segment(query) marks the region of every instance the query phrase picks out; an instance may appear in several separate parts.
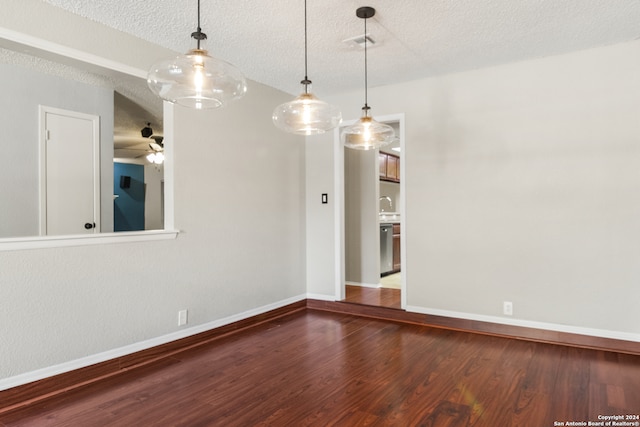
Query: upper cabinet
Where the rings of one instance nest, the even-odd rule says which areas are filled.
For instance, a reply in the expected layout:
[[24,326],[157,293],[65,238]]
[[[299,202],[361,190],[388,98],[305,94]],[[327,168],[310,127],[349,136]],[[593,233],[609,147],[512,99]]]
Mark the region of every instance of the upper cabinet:
[[400,157],[389,153],[379,152],[379,174],[380,180],[388,181],[393,182],[400,182]]

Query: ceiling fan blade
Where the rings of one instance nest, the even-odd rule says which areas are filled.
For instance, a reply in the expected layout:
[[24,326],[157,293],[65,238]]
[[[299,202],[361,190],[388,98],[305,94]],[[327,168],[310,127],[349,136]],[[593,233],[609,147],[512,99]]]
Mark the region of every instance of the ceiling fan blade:
[[155,142],[150,142],[149,145],[149,147],[155,151],[163,151],[163,147],[162,145]]

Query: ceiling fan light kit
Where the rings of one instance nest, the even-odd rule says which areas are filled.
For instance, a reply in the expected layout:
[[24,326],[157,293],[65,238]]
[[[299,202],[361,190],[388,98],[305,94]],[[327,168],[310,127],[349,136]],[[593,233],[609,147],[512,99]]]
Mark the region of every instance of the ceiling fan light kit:
[[161,164],[164,162],[165,156],[164,158],[164,153],[161,151],[157,151],[159,152],[155,152],[149,153],[146,157],[147,161],[154,164]]
[[305,75],[304,79],[300,82],[303,86],[303,93],[291,101],[280,105],[275,108],[272,115],[272,119],[276,127],[286,132],[303,135],[313,135],[325,133],[327,131],[335,128],[342,122],[342,117],[339,108],[322,101],[312,94],[310,90],[312,81],[308,79],[307,73],[308,65],[307,32],[307,0],[304,1],[304,43]]
[[148,146],[151,151],[145,156],[146,160],[151,163],[158,165],[163,163],[165,158],[164,154],[163,137],[153,134],[153,130],[151,127],[151,123],[147,122],[145,127],[141,128],[141,136],[149,140]]
[[244,75],[234,66],[228,62],[209,56],[207,50],[201,49],[200,42],[208,37],[202,31],[200,25],[200,0],[198,0],[198,23],[197,30],[190,35],[197,41],[197,47],[182,55],[175,58],[161,61],[152,66],[148,74],[147,81],[149,88],[158,96],[164,100],[191,108],[200,109],[207,109],[220,107],[228,102],[243,97],[247,90],[247,84]]
[[350,149],[365,150],[376,149],[389,144],[395,140],[395,132],[391,126],[378,122],[370,116],[370,108],[368,104],[368,85],[367,42],[367,19],[375,16],[375,9],[371,7],[366,6],[356,9],[356,16],[364,20],[364,32],[365,70],[364,74],[365,92],[365,101],[361,118],[355,123],[343,129],[340,136],[342,144]]

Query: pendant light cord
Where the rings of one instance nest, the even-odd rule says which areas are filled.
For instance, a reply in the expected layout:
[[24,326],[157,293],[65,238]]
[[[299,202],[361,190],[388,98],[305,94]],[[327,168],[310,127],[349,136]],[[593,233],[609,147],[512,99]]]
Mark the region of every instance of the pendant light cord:
[[200,44],[201,40],[205,40],[208,36],[206,34],[202,32],[200,22],[200,0],[198,0],[197,3],[197,31],[191,34],[192,38],[196,39],[197,41],[197,50],[200,50]]
[[365,116],[368,116],[369,107],[368,104],[368,50],[367,19],[375,16],[375,9],[371,7],[361,7],[356,10],[356,16],[364,20],[364,44],[365,58],[364,65],[365,103],[363,109]]
[[365,78],[365,109],[369,110],[368,103],[368,74],[367,45],[367,19],[365,16],[364,23],[364,39],[365,61],[365,74],[364,72]]
[[[198,0],[197,5],[197,31],[200,32],[201,32],[200,16],[200,0]],[[197,43],[197,48],[200,49],[200,41],[198,38]]]
[[305,73],[304,80],[300,81],[305,87],[305,93],[308,93],[308,85],[312,83],[308,78],[308,55],[307,50],[308,52],[307,43],[307,0],[305,0],[304,3],[304,51]]
[[305,0],[304,3],[304,32],[305,54],[305,80],[308,80],[307,71],[308,66],[307,39],[307,0]]

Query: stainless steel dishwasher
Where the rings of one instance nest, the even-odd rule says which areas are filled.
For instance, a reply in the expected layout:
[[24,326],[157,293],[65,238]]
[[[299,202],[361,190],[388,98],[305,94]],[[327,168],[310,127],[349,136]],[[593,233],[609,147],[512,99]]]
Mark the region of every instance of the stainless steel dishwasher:
[[388,224],[380,224],[380,276],[387,274],[393,270],[393,224]]

